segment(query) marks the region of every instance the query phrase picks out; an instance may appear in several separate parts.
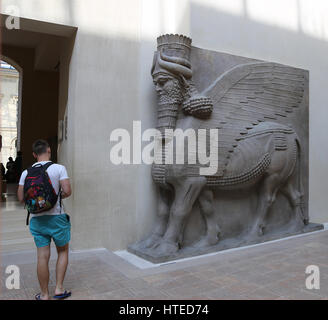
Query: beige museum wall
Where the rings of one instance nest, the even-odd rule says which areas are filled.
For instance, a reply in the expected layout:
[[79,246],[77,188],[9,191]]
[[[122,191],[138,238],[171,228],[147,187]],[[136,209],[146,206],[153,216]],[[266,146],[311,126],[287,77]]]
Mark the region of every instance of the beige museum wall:
[[[138,113],[137,99],[138,39],[138,8],[132,5],[128,6],[125,1],[119,3],[112,1],[75,1],[71,9],[71,24],[78,27],[69,68],[69,87],[66,114],[68,122],[67,140],[60,145],[62,162],[66,164],[72,177],[73,185],[73,196],[66,205],[72,216],[73,235],[72,248],[77,249],[100,247],[115,249],[123,248],[134,239],[135,227],[136,188],[137,166],[118,167],[109,162],[110,132],[118,127],[130,129]],[[130,20],[130,29],[126,27]]]
[[[59,119],[68,118],[67,137],[59,146],[59,161],[66,165],[73,184],[73,196],[64,202],[72,218],[73,233],[72,245],[73,249],[104,247],[115,250],[124,248],[150,231],[156,209],[156,192],[150,176],[150,167],[145,165],[115,166],[109,162],[110,132],[116,128],[125,128],[132,131],[132,120],[142,120],[143,129],[155,126],[155,105],[156,99],[149,74],[157,35],[168,32],[183,33],[192,37],[195,46],[261,59],[288,64],[310,70],[310,125],[311,132],[310,205],[311,215],[315,221],[327,221],[325,213],[325,191],[328,187],[328,172],[324,161],[327,157],[327,142],[324,119],[327,115],[324,103],[327,99],[325,76],[327,51],[327,41],[276,25],[256,21],[240,12],[230,8],[225,0],[123,0],[119,1],[111,0],[46,0],[2,0],[2,12],[9,5],[18,5],[21,17],[78,27],[73,50],[71,39],[63,46],[60,69]],[[283,11],[283,2],[267,0],[271,3],[278,3]],[[239,0],[245,4],[249,0]]]

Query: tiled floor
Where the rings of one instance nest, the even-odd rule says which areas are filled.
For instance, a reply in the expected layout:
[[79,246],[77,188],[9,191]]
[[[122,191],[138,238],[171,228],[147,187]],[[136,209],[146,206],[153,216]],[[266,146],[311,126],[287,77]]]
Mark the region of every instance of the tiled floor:
[[26,218],[27,212],[24,208],[24,205],[19,203],[16,196],[17,188],[17,184],[8,184],[7,187],[6,201],[0,202],[0,244],[1,252],[11,252],[19,250],[29,250],[34,249],[34,243],[29,231],[26,225]]
[[[71,299],[328,299],[328,230],[296,238],[249,248],[219,254],[147,269],[139,269],[111,252],[104,250],[98,250],[86,252],[72,252],[65,283],[65,287],[73,292]],[[25,252],[2,255],[2,290],[0,294],[0,299],[33,299],[35,293],[39,292],[35,268],[35,251]],[[4,285],[6,277],[5,267],[10,264],[15,264],[20,267],[21,281],[21,288],[17,290],[7,290]],[[320,290],[314,289],[310,290],[305,287],[305,280],[307,276],[305,270],[308,265],[317,265],[320,269]],[[55,252],[50,264],[51,273],[50,290],[54,291]]]

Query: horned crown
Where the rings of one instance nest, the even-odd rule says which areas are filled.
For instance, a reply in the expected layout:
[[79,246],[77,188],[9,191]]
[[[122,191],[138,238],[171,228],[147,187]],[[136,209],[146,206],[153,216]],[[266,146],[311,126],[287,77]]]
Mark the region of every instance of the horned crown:
[[157,38],[157,52],[155,52],[154,59],[153,67],[151,72],[153,76],[158,73],[170,73],[176,76],[183,75],[186,79],[190,79],[192,77],[192,73],[190,60],[191,44],[191,39],[185,36],[179,35],[167,34],[169,35],[163,35]]

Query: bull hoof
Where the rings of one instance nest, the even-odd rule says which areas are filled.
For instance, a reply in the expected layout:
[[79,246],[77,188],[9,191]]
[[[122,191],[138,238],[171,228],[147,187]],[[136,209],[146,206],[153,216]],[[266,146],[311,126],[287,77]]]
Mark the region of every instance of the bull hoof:
[[147,248],[151,248],[156,246],[157,245],[158,245],[162,238],[161,236],[154,234],[152,234],[147,238],[143,240],[138,243],[138,247],[143,249]]
[[179,250],[179,247],[177,243],[170,242],[166,241],[162,241],[162,242],[152,248],[156,253],[157,256],[167,256],[171,255],[175,253]]
[[290,229],[290,232],[302,232],[304,231],[304,227],[307,226],[303,223],[305,222],[303,221],[298,220],[295,222],[294,223]]
[[193,248],[203,248],[213,246],[217,244],[219,240],[219,236],[204,236],[197,242],[192,245]]
[[265,227],[264,225],[260,225],[255,227],[250,231],[250,237],[255,239],[258,238],[262,237],[264,235]]
[[265,225],[260,225],[258,229],[258,234],[259,236],[263,236],[265,232],[265,227],[266,229]]

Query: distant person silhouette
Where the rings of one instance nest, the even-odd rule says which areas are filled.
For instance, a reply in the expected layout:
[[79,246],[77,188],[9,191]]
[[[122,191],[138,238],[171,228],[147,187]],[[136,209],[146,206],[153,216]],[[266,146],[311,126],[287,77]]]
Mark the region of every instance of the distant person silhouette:
[[22,153],[23,152],[19,151],[17,152],[17,156],[15,160],[15,165],[16,177],[15,182],[18,182],[21,174],[22,172]]
[[1,171],[1,180],[4,180],[5,178],[5,171],[6,171],[4,166],[3,163],[0,163]]
[[15,162],[14,162],[12,157],[9,157],[8,160],[9,160],[6,165],[7,171],[5,176],[8,183],[12,183],[15,182],[16,178],[16,175]]

